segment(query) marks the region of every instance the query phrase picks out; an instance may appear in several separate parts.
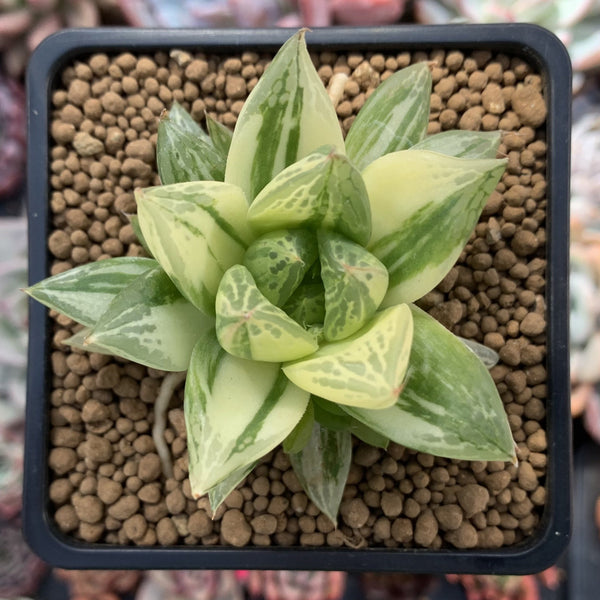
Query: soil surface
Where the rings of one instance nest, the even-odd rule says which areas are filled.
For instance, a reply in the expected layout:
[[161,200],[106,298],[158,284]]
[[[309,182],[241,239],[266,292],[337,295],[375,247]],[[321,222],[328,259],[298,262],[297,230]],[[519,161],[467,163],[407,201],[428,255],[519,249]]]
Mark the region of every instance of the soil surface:
[[[72,351],[60,343],[79,328],[71,320],[53,314],[55,325],[51,356],[53,374],[51,402],[50,498],[56,523],[63,533],[86,542],[139,545],[266,545],[494,548],[516,544],[534,533],[545,503],[546,436],[544,428],[546,391],[545,281],[546,151],[544,132],[546,110],[540,76],[521,59],[481,51],[472,53],[436,50],[430,53],[314,55],[319,74],[330,90],[345,132],[375,86],[396,70],[417,61],[429,61],[433,78],[429,134],[453,128],[504,131],[500,154],[508,157],[508,166],[455,268],[419,304],[455,333],[478,341],[500,352],[500,362],[491,372],[503,400],[518,449],[519,467],[499,462],[466,462],[435,457],[391,444],[386,452],[357,442],[337,528],[307,499],[282,450],[271,452],[211,519],[208,499],[193,500],[187,476],[187,454],[181,387],[170,404],[165,438],[174,459],[174,476],[165,480],[151,435],[153,404],[164,373],[109,357]],[[147,56],[97,54],[63,69],[52,96],[51,149],[51,232],[48,242],[53,274],[92,260],[145,254],[125,215],[136,211],[133,189],[160,183],[154,166],[158,115],[176,99],[201,123],[206,112],[232,128],[244,101],[270,59],[252,52],[232,57],[195,55],[176,51]]]

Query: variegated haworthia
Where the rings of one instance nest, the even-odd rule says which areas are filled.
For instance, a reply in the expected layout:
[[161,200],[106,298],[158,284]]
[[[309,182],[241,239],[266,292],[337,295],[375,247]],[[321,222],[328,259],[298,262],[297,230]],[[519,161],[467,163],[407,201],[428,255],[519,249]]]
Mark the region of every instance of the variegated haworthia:
[[426,137],[432,79],[427,63],[415,64],[387,78],[368,99],[343,140],[336,113],[310,59],[302,30],[283,45],[245,102],[233,133],[207,114],[207,134],[181,106],[174,103],[158,125],[157,164],[163,185],[135,191],[138,213],[131,216],[132,227],[153,259],[135,258],[112,259],[74,269],[28,288],[28,294],[85,326],[64,342],[74,348],[114,354],[158,369],[188,372],[185,393],[190,479],[194,496],[208,493],[213,512],[263,455],[282,443],[308,496],[335,522],[350,463],[351,435],[385,449],[390,439],[415,449],[458,459],[514,460],[512,436],[498,394],[480,356],[488,357],[478,345],[473,353],[458,339],[410,303],[431,290],[449,271],[470,235],[486,201],[504,170],[505,161],[495,159],[500,139],[498,132],[446,132]]

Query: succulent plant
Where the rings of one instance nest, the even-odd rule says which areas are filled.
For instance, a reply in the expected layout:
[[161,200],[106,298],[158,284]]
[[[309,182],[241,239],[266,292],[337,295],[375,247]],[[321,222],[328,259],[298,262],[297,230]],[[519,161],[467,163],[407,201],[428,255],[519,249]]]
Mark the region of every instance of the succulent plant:
[[209,119],[209,135],[177,104],[159,123],[157,161],[162,185],[136,191],[138,213],[131,221],[153,258],[116,258],[81,266],[38,283],[26,291],[34,298],[85,326],[65,343],[92,351],[109,353],[166,371],[187,371],[184,405],[188,438],[190,483],[195,497],[208,493],[214,510],[262,456],[282,443],[307,494],[334,522],[351,462],[351,435],[385,448],[390,440],[423,452],[459,459],[515,461],[514,444],[503,405],[490,374],[476,354],[413,302],[437,285],[457,260],[506,164],[496,157],[500,133],[457,131],[426,137],[431,81],[429,65],[419,62],[392,75],[371,95],[344,139],[337,116],[307,51],[303,30],[286,41],[244,104],[233,134]]

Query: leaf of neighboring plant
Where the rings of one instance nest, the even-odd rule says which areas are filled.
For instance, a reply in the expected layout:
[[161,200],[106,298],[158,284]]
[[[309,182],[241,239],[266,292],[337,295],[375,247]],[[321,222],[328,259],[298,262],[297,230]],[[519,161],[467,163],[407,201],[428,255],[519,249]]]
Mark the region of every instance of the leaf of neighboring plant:
[[419,63],[405,68],[392,75],[379,85],[365,103],[352,124],[346,138],[346,150],[349,158],[361,171],[377,158],[391,152],[407,149],[424,138],[428,126],[431,88],[431,75],[428,63]]
[[161,186],[137,190],[135,194],[138,207],[139,222],[145,239],[152,253],[184,296],[207,315],[214,315],[214,301],[218,286],[224,272],[231,266],[240,262],[246,249],[254,238],[246,223],[247,206],[242,191],[237,187],[219,182],[203,181]]
[[344,339],[357,331],[372,318],[384,297],[388,286],[388,273],[384,265],[363,247],[335,233],[321,230],[318,234],[319,254],[321,265],[321,275],[325,290],[325,310],[324,333],[326,341],[336,341]]
[[216,334],[223,348],[235,356],[259,361],[280,362],[309,355],[317,349],[318,345],[313,335],[292,319],[281,309],[270,303],[258,288],[247,268],[242,265],[235,265],[226,272],[220,283],[216,299]]
[[88,342],[87,339],[93,329],[90,327],[84,327],[69,338],[61,341],[61,343],[71,347],[90,352],[107,355],[111,355],[111,352],[98,344],[93,344]]
[[411,309],[414,320],[414,334],[410,365],[404,388],[394,406],[381,410],[370,410],[362,408],[343,407],[348,413],[393,441],[419,451],[455,459],[512,461],[515,457],[513,439],[503,404],[490,374],[478,358],[431,316],[413,305]]
[[158,125],[157,150],[157,165],[161,182],[165,185],[193,181],[210,180],[223,181],[226,157],[216,150],[209,137],[184,109],[175,102],[170,112],[162,115]]
[[152,254],[143,236],[139,223],[139,219],[137,214],[127,215],[135,235],[141,245],[150,256]]
[[371,234],[371,220],[368,195],[359,172],[344,155],[328,151],[328,148],[322,148],[290,166],[280,173],[262,190],[248,210],[248,219],[251,226],[258,232],[265,232],[285,228],[294,228],[325,229],[337,231],[359,244],[366,245]]
[[302,30],[291,37],[281,48],[261,77],[244,104],[235,128],[227,162],[225,181],[237,185],[243,189],[250,204],[267,183],[286,167],[324,145],[333,145],[338,152],[344,153],[344,143],[337,115],[307,51],[304,37],[306,32]]
[[315,421],[313,404],[310,400],[304,414],[296,426],[283,442],[283,450],[289,454],[294,454],[300,452],[306,445],[311,438],[314,422]]
[[156,261],[147,258],[131,257],[119,257],[85,264],[48,278],[24,290],[30,296],[47,307],[67,316],[77,322],[87,326],[93,326],[117,294],[123,290],[137,278],[157,266]]
[[265,234],[253,242],[244,255],[243,263],[251,273],[259,289],[272,304],[281,307],[289,298],[302,281],[307,271],[316,260],[318,256],[318,250],[316,238],[312,232],[301,229],[273,231]]
[[277,364],[244,360],[228,354],[218,342],[212,329],[199,339],[191,358],[186,382],[184,406],[189,456],[189,474],[193,495],[196,499],[233,474],[253,463],[281,443],[294,428],[306,410],[309,394],[292,384],[283,374]]
[[282,308],[291,318],[304,327],[323,323],[325,317],[324,302],[324,288],[322,283],[314,283],[310,284],[303,284],[298,287],[288,301]]
[[347,413],[338,405],[321,398],[312,396],[311,401],[314,407],[315,420],[319,422],[322,426],[333,431],[348,431],[356,437],[369,445],[386,449],[390,443],[388,438],[373,430]]
[[208,491],[209,501],[213,518],[218,508],[229,495],[247,476],[254,468],[258,461],[254,461],[248,465],[234,472],[213,487]]
[[213,144],[215,148],[226,161],[232,138],[233,132],[227,127],[207,114],[206,115],[206,119],[208,131]]
[[344,489],[349,473],[352,457],[352,443],[350,433],[345,431],[331,431],[314,422],[311,437],[303,450],[295,454],[290,454],[289,458],[295,473],[308,496],[323,513],[335,524]]
[[183,298],[166,274],[159,266],[136,279],[116,296],[102,315],[86,340],[90,345],[103,347],[110,353],[150,367],[167,371],[183,371],[187,369],[192,349],[198,338],[213,322]]
[[423,150],[410,150],[390,154],[380,158],[366,168],[362,174],[369,193],[373,222],[373,231],[368,248],[387,267],[390,277],[389,288],[382,307],[404,302],[411,302],[423,296],[439,283],[457,260],[477,222],[483,208],[505,169],[506,160],[486,159],[478,160],[455,158]]
[[460,158],[479,159],[489,158],[488,159],[496,158],[501,139],[501,132],[497,131],[486,132],[482,131],[456,130],[451,130],[435,134],[427,137],[410,148],[412,150],[426,150]]
[[283,371],[297,385],[315,395],[336,403],[373,408],[384,408],[392,405],[397,401],[408,366],[413,329],[411,312],[407,305],[397,305],[379,313],[363,328],[345,340],[323,344],[312,356],[282,365]]

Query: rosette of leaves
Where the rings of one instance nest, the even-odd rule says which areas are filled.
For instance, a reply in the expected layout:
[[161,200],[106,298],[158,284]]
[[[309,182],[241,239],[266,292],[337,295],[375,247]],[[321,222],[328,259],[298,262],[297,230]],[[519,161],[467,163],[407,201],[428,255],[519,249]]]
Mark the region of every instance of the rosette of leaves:
[[431,87],[430,68],[423,62],[393,74],[374,92],[358,115],[344,141],[334,109],[312,63],[301,30],[284,44],[246,101],[233,133],[208,118],[208,134],[177,104],[159,123],[157,162],[162,185],[136,191],[138,211],[133,223],[152,258],[116,258],[78,267],[28,288],[31,296],[86,326],[65,343],[130,359],[158,369],[186,372],[185,401],[190,481],[194,496],[209,493],[213,510],[265,454],[281,443],[310,499],[334,522],[351,462],[351,434],[370,444],[385,447],[390,440],[420,451],[457,459],[514,461],[514,444],[500,397],[484,364],[460,340],[412,303],[441,281],[459,256],[506,164],[495,158],[500,134],[458,131],[426,137]]

